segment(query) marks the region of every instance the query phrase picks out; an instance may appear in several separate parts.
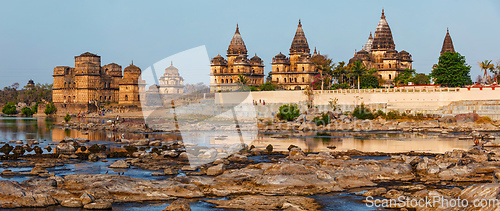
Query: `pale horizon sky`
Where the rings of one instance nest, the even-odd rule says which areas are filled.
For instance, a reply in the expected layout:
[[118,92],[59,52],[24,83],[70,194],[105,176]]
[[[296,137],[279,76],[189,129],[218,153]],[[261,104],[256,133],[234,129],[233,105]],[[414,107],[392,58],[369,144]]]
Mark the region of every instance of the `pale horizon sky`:
[[[174,54],[205,44],[210,59],[220,53],[225,57],[227,48],[238,23],[250,58],[256,53],[264,60],[266,76],[270,70],[272,57],[281,52],[287,55],[300,18],[312,53],[315,46],[323,54],[327,55],[336,62],[349,60],[366,42],[370,32],[374,32],[383,7],[398,51],[405,50],[412,54],[414,70],[428,74],[437,61],[448,26],[456,51],[466,57],[468,64],[472,66],[471,75],[473,81],[481,72],[476,62],[487,60],[499,61],[500,36],[500,0],[485,1],[447,0],[399,1],[393,0],[375,1],[371,0],[357,1],[244,1],[133,1],[129,0],[87,1],[29,1],[3,1],[0,10],[0,74],[0,89],[17,82],[23,87],[30,78],[37,83],[52,83],[53,67],[58,66],[74,66],[74,57],[88,51],[100,55],[103,65],[115,62],[124,68],[132,62],[144,70],[155,63]],[[186,83],[209,82],[209,71],[184,71],[178,67]]]

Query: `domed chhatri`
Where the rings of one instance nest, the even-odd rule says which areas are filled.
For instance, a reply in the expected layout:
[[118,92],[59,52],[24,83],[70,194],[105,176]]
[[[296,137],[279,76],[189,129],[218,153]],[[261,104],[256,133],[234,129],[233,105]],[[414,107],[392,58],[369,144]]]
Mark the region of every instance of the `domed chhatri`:
[[233,91],[238,89],[241,87],[240,78],[242,77],[246,78],[246,85],[251,86],[260,86],[264,81],[264,67],[262,59],[256,56],[248,60],[247,49],[240,33],[238,24],[235,33],[227,50],[227,60],[220,55],[215,56],[211,61],[210,88],[210,92],[227,91]]
[[159,93],[165,95],[172,95],[183,94],[184,92],[184,79],[180,76],[179,71],[176,67],[173,66],[173,62],[171,62],[171,65],[165,69],[165,71],[164,75],[159,78],[159,84],[158,88]]
[[386,85],[393,85],[392,82],[395,77],[401,72],[408,68],[408,69],[412,69],[412,61],[411,54],[405,51],[398,52],[395,48],[392,32],[386,19],[384,10],[382,10],[382,14],[373,37],[371,31],[368,40],[362,50],[355,52],[354,57],[349,60],[350,64],[360,60],[369,70],[373,68],[377,70],[377,75],[384,80]]

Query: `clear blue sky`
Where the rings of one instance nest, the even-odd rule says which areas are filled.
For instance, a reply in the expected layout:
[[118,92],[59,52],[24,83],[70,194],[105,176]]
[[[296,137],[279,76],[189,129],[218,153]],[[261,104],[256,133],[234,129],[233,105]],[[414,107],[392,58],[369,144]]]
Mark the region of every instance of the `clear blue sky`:
[[[449,0],[409,1],[294,1],[124,1],[113,0],[100,1],[2,1],[0,9],[0,88],[17,82],[24,86],[30,78],[41,83],[52,83],[53,67],[60,65],[74,66],[74,56],[89,51],[102,56],[102,64],[114,62],[126,67],[132,61],[143,69],[166,57],[197,46],[205,45],[210,58],[220,53],[224,57],[237,23],[250,55],[256,53],[265,61],[267,75],[272,57],[280,52],[287,54],[300,17],[311,49],[316,48],[336,61],[347,61],[365,44],[370,32],[374,32],[380,17],[381,9],[385,8],[387,19],[392,31],[397,51],[406,50],[412,54],[416,72],[429,73],[433,64],[437,63],[447,26],[450,31],[456,50],[466,57],[468,64],[472,66],[472,80],[480,73],[477,62],[487,59],[496,61],[500,60],[500,26],[500,0],[484,1]],[[187,83],[209,82],[208,73],[182,73]]]

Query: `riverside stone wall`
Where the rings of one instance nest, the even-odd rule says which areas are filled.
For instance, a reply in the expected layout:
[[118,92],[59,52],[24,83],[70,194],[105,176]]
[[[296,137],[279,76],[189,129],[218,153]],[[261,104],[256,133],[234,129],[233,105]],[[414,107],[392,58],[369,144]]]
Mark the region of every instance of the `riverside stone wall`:
[[[321,111],[331,110],[329,102],[337,98],[337,102],[342,111],[352,111],[356,105],[363,103],[373,109],[386,111],[396,110],[401,112],[430,114],[441,115],[467,113],[475,112],[482,116],[488,116],[494,120],[500,120],[500,90],[492,88],[486,88],[482,89],[476,88],[469,89],[465,88],[433,88],[429,89],[421,88],[394,88],[392,89],[374,89],[352,90],[335,90],[315,91],[313,104]],[[215,107],[240,105],[242,114],[237,114],[245,117],[247,112],[251,117],[252,109],[258,117],[269,117],[278,111],[279,106],[285,104],[294,103],[305,109],[307,98],[303,91],[266,91],[262,92],[237,92],[215,93]],[[258,105],[250,107],[246,105],[254,105],[254,100]]]

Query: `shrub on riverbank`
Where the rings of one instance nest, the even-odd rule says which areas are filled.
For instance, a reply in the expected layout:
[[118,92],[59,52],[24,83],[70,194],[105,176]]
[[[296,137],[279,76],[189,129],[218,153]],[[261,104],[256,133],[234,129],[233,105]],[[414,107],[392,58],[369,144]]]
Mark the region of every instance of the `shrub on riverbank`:
[[17,113],[16,106],[15,107],[15,102],[7,102],[9,103],[5,104],[2,110],[2,113],[9,115],[12,115]]
[[331,119],[329,115],[327,113],[323,113],[322,112],[321,117],[315,117],[313,120],[314,123],[315,121],[316,126],[325,125],[327,125],[331,123]]
[[300,108],[299,110],[296,104],[286,104],[281,106],[280,105],[279,112],[277,115],[277,117],[281,120],[283,120],[290,121],[299,116],[300,116]]
[[54,102],[50,102],[52,103],[46,104],[46,110],[45,108],[44,112],[46,115],[54,114],[57,110],[53,103]]

